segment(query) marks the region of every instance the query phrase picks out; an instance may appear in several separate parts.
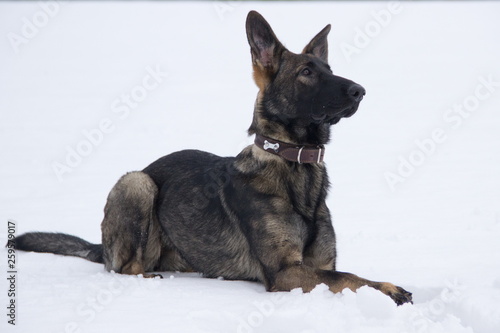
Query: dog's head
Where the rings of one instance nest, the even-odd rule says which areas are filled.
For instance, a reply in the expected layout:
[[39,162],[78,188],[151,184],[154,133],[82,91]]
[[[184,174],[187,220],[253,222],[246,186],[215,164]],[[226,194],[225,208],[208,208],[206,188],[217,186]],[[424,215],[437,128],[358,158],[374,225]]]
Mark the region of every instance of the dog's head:
[[288,139],[294,141],[308,141],[308,143],[327,143],[319,141],[328,141],[329,132],[326,128],[338,122],[342,117],[349,117],[357,111],[360,102],[365,94],[365,89],[352,81],[333,74],[328,63],[328,49],[327,36],[331,28],[329,24],[313,38],[300,54],[292,53],[282,45],[265,19],[258,12],[252,11],[248,14],[246,25],[247,38],[250,45],[255,82],[260,89],[254,116],[254,122],[248,131],[252,134],[274,135],[260,132],[273,132],[272,127],[278,126],[281,132],[285,128],[289,135]]

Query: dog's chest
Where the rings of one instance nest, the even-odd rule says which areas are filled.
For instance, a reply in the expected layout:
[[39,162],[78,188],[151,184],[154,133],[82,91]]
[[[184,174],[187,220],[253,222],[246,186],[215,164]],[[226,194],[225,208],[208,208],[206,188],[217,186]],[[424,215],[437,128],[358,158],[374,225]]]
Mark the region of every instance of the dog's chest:
[[306,220],[313,221],[316,215],[316,211],[320,202],[324,199],[326,192],[327,180],[326,171],[322,165],[307,165],[294,165],[287,177],[287,190],[289,198],[293,206],[295,211],[305,218]]

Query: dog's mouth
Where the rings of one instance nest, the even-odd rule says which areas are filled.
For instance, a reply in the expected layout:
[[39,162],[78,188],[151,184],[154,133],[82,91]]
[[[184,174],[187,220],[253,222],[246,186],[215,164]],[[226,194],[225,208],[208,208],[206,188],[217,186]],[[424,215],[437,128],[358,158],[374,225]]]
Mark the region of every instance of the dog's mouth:
[[320,123],[324,121],[326,119],[327,115],[324,113],[320,114],[312,114],[312,118],[315,123]]
[[339,112],[336,112],[330,113],[326,111],[328,109],[324,108],[325,112],[317,113],[313,113],[311,116],[313,122],[318,123],[324,123],[326,122],[332,125],[337,123],[343,118],[347,118],[352,116],[357,111],[359,104],[359,103],[356,104],[350,107],[346,108]]

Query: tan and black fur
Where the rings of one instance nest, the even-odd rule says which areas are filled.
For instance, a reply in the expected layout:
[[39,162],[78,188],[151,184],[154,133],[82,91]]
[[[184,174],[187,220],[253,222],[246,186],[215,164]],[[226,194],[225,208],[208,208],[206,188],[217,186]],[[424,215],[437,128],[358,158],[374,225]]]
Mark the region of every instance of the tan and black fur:
[[[366,285],[379,290],[399,304],[411,301],[411,293],[390,283],[368,281],[353,274],[337,271],[335,235],[325,201],[329,184],[324,163],[302,164],[288,161],[252,145],[235,157],[222,158],[205,152],[191,150],[181,151],[162,157],[141,171],[128,173],[121,178],[109,194],[102,224],[102,245],[94,245],[71,235],[43,233],[28,233],[17,238],[17,249],[77,256],[105,264],[106,270],[124,274],[140,274],[156,276],[150,272],[173,271],[197,271],[207,277],[261,281],[269,291],[288,291],[298,287],[308,292],[321,283],[327,284],[332,292],[339,292],[346,288],[353,290]],[[365,93],[363,87],[351,81],[334,75],[329,67],[327,38],[330,24],[313,38],[300,54],[292,53],[281,44],[268,24],[259,13],[251,11],[245,25],[250,46],[255,83],[260,87],[249,132],[296,145],[323,145],[329,141],[331,126],[343,118],[354,114]]]

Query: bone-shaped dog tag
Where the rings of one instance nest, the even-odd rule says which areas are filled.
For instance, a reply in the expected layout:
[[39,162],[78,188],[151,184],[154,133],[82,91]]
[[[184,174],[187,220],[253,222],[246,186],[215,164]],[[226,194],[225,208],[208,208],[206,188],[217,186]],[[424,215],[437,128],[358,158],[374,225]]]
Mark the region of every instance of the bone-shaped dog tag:
[[265,149],[263,150],[272,149],[277,153],[280,146],[279,143],[272,144],[266,140],[265,139],[263,147]]

